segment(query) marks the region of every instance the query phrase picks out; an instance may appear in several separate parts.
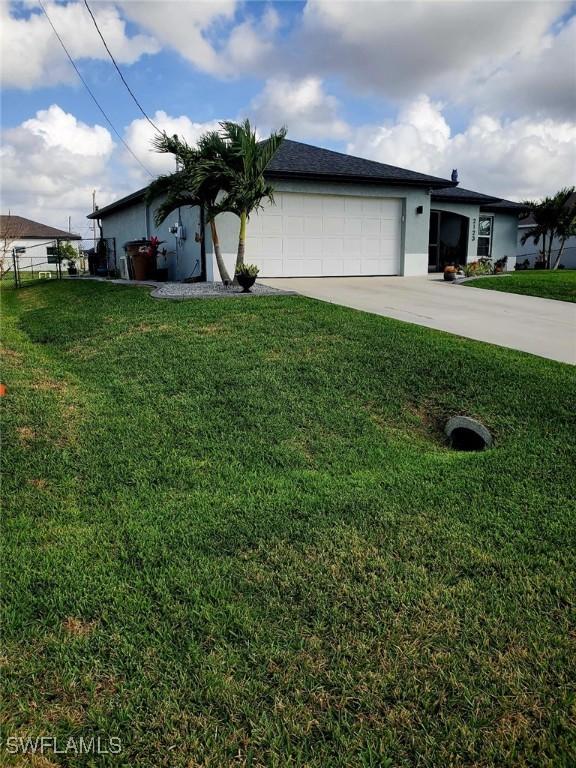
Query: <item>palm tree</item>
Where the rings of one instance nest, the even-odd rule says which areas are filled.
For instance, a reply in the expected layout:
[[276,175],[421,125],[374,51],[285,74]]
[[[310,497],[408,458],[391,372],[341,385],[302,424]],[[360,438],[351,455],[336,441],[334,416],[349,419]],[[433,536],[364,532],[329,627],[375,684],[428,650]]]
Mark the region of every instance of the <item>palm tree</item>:
[[559,220],[557,228],[557,233],[560,240],[560,247],[556,259],[552,268],[554,270],[558,268],[564,249],[566,241],[569,237],[576,236],[576,187],[566,188],[559,193],[564,197],[568,195],[563,205],[562,214]]
[[244,261],[247,221],[252,213],[262,207],[264,199],[274,203],[273,188],[264,178],[264,171],[286,136],[286,128],[272,133],[267,139],[259,141],[248,119],[240,123],[225,121],[220,124],[222,129],[220,136],[223,144],[219,153],[206,160],[202,159],[195,167],[194,175],[198,187],[211,177],[225,193],[224,198],[215,207],[215,212],[231,211],[240,217],[240,225],[235,275]]
[[210,162],[215,158],[219,158],[225,153],[226,148],[219,134],[214,131],[205,134],[199,139],[197,147],[190,147],[186,142],[175,135],[170,138],[166,133],[157,135],[153,142],[156,151],[175,155],[178,170],[172,174],[160,176],[149,185],[147,195],[149,201],[163,194],[167,196],[155,211],[155,221],[158,226],[178,207],[189,206],[201,206],[209,223],[216,260],[222,282],[227,285],[232,281],[222,257],[219,239],[215,221],[215,215],[223,209],[220,205],[216,211],[216,201],[220,191],[221,178],[207,176],[200,180],[196,179],[196,170],[199,163]]
[[541,251],[546,268],[550,268],[553,242],[555,238],[559,238],[561,245],[553,269],[557,269],[564,247],[565,242],[576,230],[576,187],[562,189],[551,197],[546,197],[540,201],[525,201],[523,204],[531,213],[535,223],[523,235],[521,239],[522,246],[531,238],[535,246],[542,240],[542,247]]

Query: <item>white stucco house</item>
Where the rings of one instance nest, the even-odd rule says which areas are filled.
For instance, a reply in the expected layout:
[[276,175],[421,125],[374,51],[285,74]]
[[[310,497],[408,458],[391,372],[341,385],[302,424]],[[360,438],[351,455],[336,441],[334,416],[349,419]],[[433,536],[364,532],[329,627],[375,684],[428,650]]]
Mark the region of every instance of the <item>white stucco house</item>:
[[20,216],[12,215],[0,215],[0,243],[2,247],[2,255],[7,267],[12,266],[13,255],[16,257],[19,271],[53,272],[58,270],[58,259],[56,252],[58,243],[77,241],[82,239],[80,235],[61,230]]
[[[246,246],[246,262],[260,266],[260,277],[388,275],[421,275],[442,269],[447,262],[464,264],[482,256],[509,258],[508,269],[513,268],[517,247],[518,205],[499,198],[460,188],[456,182],[289,140],[285,140],[264,173],[275,189],[275,205],[269,205],[249,219]],[[167,249],[168,278],[176,281],[200,275],[207,280],[219,279],[208,227],[204,227],[199,207],[178,209],[161,227],[154,226],[155,203],[146,203],[146,187],[87,216],[99,219],[103,237],[114,243],[118,269],[127,277],[124,243],[157,235]],[[237,217],[224,213],[216,219],[223,254],[231,274],[235,261],[239,224]]]

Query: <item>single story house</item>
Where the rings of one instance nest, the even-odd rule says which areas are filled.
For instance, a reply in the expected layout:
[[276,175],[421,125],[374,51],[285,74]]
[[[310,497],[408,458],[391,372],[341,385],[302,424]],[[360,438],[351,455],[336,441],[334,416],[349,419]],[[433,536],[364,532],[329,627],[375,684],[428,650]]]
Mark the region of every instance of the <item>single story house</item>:
[[0,215],[0,241],[6,268],[12,267],[13,253],[17,259],[18,269],[22,271],[44,271],[48,272],[57,271],[58,265],[57,245],[61,242],[81,241],[82,237],[76,234],[34,221],[23,217],[11,215]]
[[[421,275],[442,269],[446,263],[464,264],[482,256],[509,259],[508,268],[513,268],[517,247],[517,228],[520,205],[458,187],[457,182],[285,139],[264,174],[275,187],[275,205],[268,204],[249,219],[245,261],[259,265],[261,277],[385,275]],[[174,281],[202,275],[208,280],[219,279],[208,227],[204,227],[198,207],[178,210],[160,227],[154,226],[154,202],[148,206],[144,188],[87,216],[100,220],[103,238],[114,239],[121,272],[127,277],[125,259],[121,255],[124,242],[157,236],[166,243],[168,278]],[[235,260],[239,226],[238,218],[231,214],[220,214],[216,221],[223,255],[231,274]]]
[[[534,262],[538,259],[539,252],[542,248],[542,240],[536,245],[531,237],[523,245],[522,238],[525,233],[534,226],[534,219],[531,213],[530,215],[520,218],[518,226],[518,236],[517,263],[520,264],[527,260],[531,268],[534,266]],[[568,238],[565,242],[561,256],[560,263],[563,267],[570,269],[576,269],[576,236]],[[551,266],[553,266],[558,255],[561,244],[559,238],[554,238],[552,245],[551,260]]]

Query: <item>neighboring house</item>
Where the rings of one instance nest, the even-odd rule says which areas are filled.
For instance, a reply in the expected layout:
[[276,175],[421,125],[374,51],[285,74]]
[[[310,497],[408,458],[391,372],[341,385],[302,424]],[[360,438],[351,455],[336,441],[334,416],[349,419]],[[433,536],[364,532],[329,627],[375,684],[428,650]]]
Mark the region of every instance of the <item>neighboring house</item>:
[[80,235],[61,230],[23,217],[12,215],[0,215],[0,244],[2,248],[2,256],[5,263],[5,269],[11,268],[13,264],[13,255],[16,256],[19,270],[26,271],[57,271],[58,267],[57,247],[59,242],[81,241]]
[[[245,261],[259,265],[261,277],[365,275],[421,275],[442,269],[446,263],[467,263],[481,256],[494,258],[510,257],[509,268],[513,268],[517,240],[518,204],[459,188],[455,182],[285,139],[264,174],[275,186],[275,205],[269,205],[249,219]],[[203,255],[201,218],[199,208],[177,210],[160,228],[153,225],[155,204],[146,205],[145,188],[88,216],[100,220],[104,238],[114,238],[119,255],[125,242],[155,235],[166,242],[170,280],[200,275]],[[220,214],[216,220],[224,258],[231,273],[235,262],[239,223],[233,214]],[[207,227],[205,234],[206,274],[208,280],[219,278]],[[185,237],[171,234],[170,227]],[[124,263],[118,265],[126,275]]]
[[[517,263],[520,264],[527,259],[532,268],[537,259],[539,252],[542,248],[542,239],[536,246],[532,238],[528,239],[524,245],[521,241],[523,236],[535,223],[532,215],[519,219],[518,229]],[[571,269],[576,269],[576,236],[566,239],[560,262],[565,267]],[[551,256],[551,266],[554,265],[561,244],[558,238],[554,238]]]

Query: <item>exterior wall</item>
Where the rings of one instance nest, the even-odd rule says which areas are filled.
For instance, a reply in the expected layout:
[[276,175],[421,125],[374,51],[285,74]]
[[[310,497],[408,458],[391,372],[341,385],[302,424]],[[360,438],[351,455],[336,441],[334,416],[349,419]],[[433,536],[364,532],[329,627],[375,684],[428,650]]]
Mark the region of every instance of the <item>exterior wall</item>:
[[[532,268],[536,260],[539,248],[541,248],[541,241],[538,246],[533,244],[532,238],[523,245],[521,243],[521,238],[528,228],[519,226],[518,230],[517,243],[517,263],[521,263],[526,259],[528,259]],[[565,268],[572,269],[576,269],[576,237],[571,237],[566,240],[560,262]],[[559,240],[555,238],[553,243],[552,256],[553,263],[560,247]]]
[[[117,263],[119,269],[125,256],[124,243],[154,236],[165,242],[160,246],[167,249],[165,261],[161,262],[159,257],[159,267],[168,266],[168,279],[176,281],[200,275],[201,269],[201,251],[200,242],[195,240],[195,235],[200,233],[200,209],[196,207],[188,207],[175,210],[161,226],[154,225],[154,212],[158,202],[148,207],[143,199],[131,205],[106,215],[102,219],[102,234],[104,238],[115,238]],[[169,227],[180,219],[186,233],[186,239],[178,240],[169,231]]]
[[[428,242],[430,197],[426,190],[399,186],[386,186],[367,184],[346,184],[331,182],[277,181],[274,185],[276,192],[291,192],[315,194],[400,198],[403,202],[401,260],[401,273],[405,275],[427,274],[428,260]],[[216,220],[223,258],[232,277],[234,269],[239,229],[239,218],[232,214],[220,214]],[[215,258],[212,258],[212,274],[219,279]],[[244,259],[248,263],[252,263],[248,248]],[[266,216],[266,208],[253,215]],[[423,214],[417,214],[416,210],[418,206],[423,206]]]
[[[47,248],[55,246],[57,242],[54,240],[22,239],[9,242],[8,252],[5,259],[8,266],[12,266],[12,248],[26,248],[26,252],[21,254],[17,254],[19,270],[23,271],[46,272],[57,272],[58,268],[57,263],[48,263],[48,259]],[[75,249],[78,250],[78,241],[70,241]],[[64,261],[63,269],[65,264],[65,259]]]
[[478,205],[459,203],[451,203],[440,201],[432,201],[431,209],[435,210],[444,211],[465,216],[469,219],[467,263],[474,261],[477,257],[477,242],[478,220],[481,215],[489,215],[494,217],[491,259],[495,261],[505,256],[509,257],[505,268],[512,271],[516,262],[516,247],[518,223],[517,213],[497,213],[481,212]]
[[516,259],[518,223],[518,218],[517,214],[512,214],[494,213],[494,228],[492,244],[492,252],[491,257],[493,262],[507,256],[506,271],[512,271],[516,263]]

